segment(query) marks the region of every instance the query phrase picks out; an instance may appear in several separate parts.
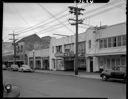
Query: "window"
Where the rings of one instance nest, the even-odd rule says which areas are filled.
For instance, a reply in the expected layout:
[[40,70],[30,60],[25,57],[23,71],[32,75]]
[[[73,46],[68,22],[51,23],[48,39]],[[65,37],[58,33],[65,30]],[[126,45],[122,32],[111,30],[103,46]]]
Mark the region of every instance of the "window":
[[116,61],[116,66],[119,67],[120,65],[120,58],[117,58]]
[[100,44],[100,48],[103,48],[103,42],[102,38],[99,42]]
[[123,35],[122,38],[122,46],[125,46],[126,44],[126,35]]
[[23,52],[23,46],[21,44],[21,52]]
[[118,43],[117,41],[117,46],[121,46],[121,36],[119,36],[117,37]]
[[78,52],[79,54],[84,55],[85,53],[85,41],[83,42],[79,42],[78,47]]
[[54,53],[54,45],[52,48],[52,52]]
[[104,39],[104,48],[107,48],[107,39]]
[[56,52],[58,52],[62,53],[62,46],[56,46]]
[[64,45],[64,47],[65,53],[72,52],[70,51],[74,52],[74,43],[70,44],[68,44]]
[[113,37],[113,47],[117,47],[116,46],[117,41],[116,43],[116,37]]
[[127,57],[123,56],[121,58],[121,65],[126,65],[126,58]]
[[91,48],[91,40],[89,40],[89,48]]
[[110,69],[110,59],[108,57],[107,62],[107,68]]
[[112,42],[110,37],[109,39],[108,37],[108,47],[111,47],[111,42]]

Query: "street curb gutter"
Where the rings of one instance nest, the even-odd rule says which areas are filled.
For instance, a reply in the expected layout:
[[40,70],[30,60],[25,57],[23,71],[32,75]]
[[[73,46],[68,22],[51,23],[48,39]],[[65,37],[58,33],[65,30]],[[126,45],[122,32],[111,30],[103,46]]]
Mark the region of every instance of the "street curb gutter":
[[46,72],[40,71],[42,72],[38,71],[34,71],[37,73],[45,73],[50,74],[61,75],[72,76],[76,77],[83,78],[95,79],[99,79],[100,80],[101,79],[99,75],[99,77],[97,76],[93,77],[95,76],[89,75],[85,75],[81,74],[83,75],[78,75],[68,74],[64,74],[51,72]]

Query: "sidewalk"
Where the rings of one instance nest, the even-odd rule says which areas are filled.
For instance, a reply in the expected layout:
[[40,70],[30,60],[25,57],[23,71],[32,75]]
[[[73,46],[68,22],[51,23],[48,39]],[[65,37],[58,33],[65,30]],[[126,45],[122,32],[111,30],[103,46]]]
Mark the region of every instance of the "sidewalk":
[[83,71],[79,71],[77,76],[76,74],[75,76],[74,71],[57,71],[43,70],[35,70],[35,72],[40,73],[47,73],[61,75],[66,75],[79,77],[84,78],[98,79],[102,79],[101,78],[99,73],[92,73]]

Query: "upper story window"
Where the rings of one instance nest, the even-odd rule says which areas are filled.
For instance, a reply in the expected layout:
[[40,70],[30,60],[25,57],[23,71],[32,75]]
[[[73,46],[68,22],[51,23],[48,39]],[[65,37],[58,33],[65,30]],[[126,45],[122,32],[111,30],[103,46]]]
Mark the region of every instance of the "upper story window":
[[91,48],[91,40],[89,40],[89,48]]
[[107,39],[104,39],[104,48],[107,48]]
[[125,46],[126,44],[126,35],[123,35],[122,38],[122,46]]
[[99,42],[99,47],[102,48],[106,48],[115,47],[122,46],[126,46],[126,35],[122,35],[118,36],[112,37],[100,39]]
[[52,53],[54,53],[54,45],[52,48]]
[[21,45],[21,52],[23,52],[23,45]]
[[72,52],[70,51],[74,52],[74,43],[70,44],[68,44],[64,45],[64,49],[65,53]]
[[83,42],[79,42],[78,45],[78,53],[84,55],[85,53],[85,43],[86,45],[85,41]]
[[99,42],[100,46],[100,48],[103,48],[103,40],[102,38]]
[[62,53],[62,45],[58,46],[56,46],[56,52],[58,52]]

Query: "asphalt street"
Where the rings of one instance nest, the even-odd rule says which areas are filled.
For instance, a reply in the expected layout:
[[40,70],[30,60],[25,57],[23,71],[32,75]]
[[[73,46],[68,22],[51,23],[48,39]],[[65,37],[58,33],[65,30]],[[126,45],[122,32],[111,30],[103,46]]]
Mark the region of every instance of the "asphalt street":
[[21,94],[20,97],[82,97],[86,98],[90,97],[114,99],[126,99],[126,84],[121,82],[104,81],[96,79],[82,78],[77,77],[73,76],[63,75],[59,75],[44,73],[30,73],[26,72],[26,73],[11,71],[4,70],[3,73],[3,78],[6,82],[7,83],[11,83],[14,85],[18,86],[20,89]]

